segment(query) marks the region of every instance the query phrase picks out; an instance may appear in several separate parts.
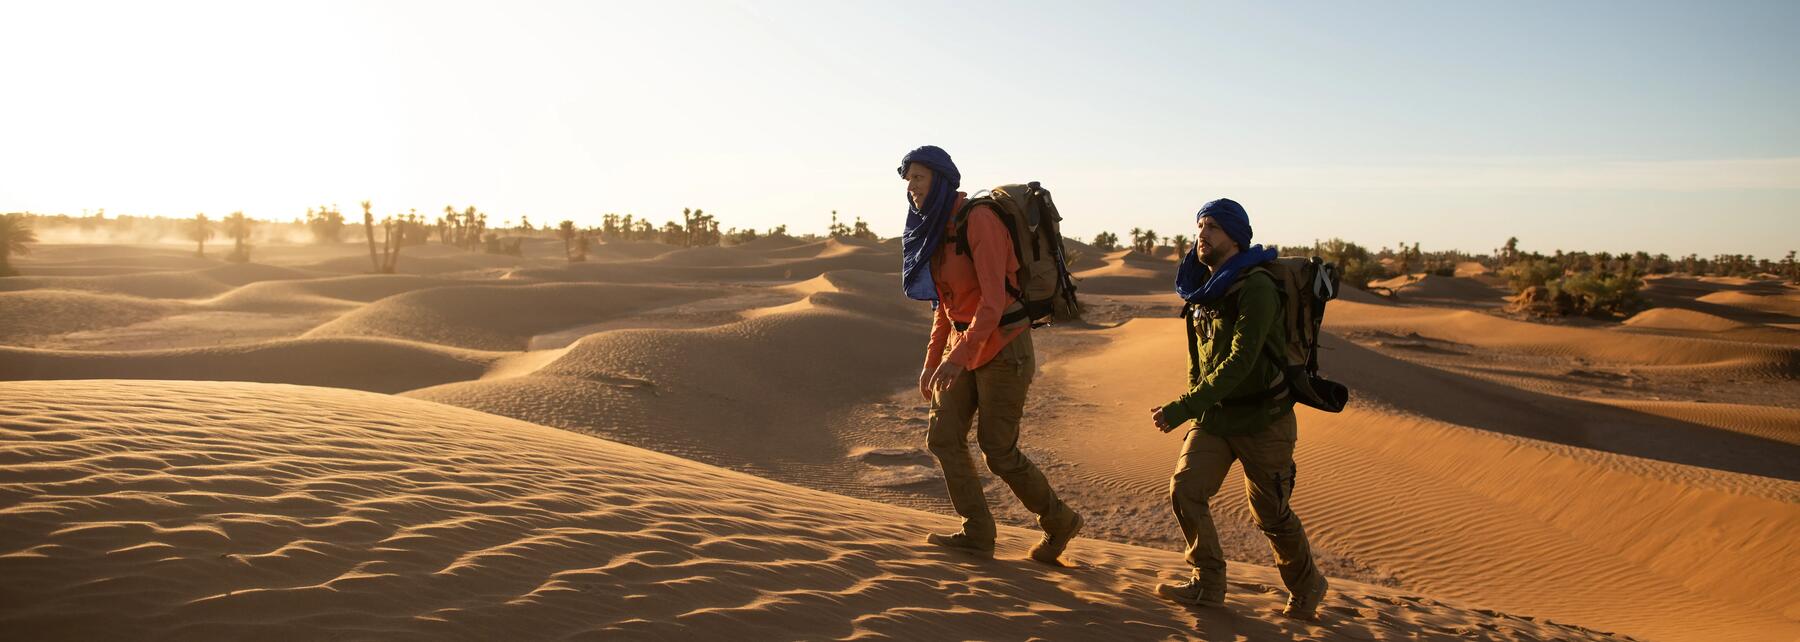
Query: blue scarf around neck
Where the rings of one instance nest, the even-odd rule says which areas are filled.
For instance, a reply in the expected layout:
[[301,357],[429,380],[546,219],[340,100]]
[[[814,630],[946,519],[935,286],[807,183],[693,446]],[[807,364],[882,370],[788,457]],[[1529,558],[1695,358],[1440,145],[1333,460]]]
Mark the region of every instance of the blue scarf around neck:
[[1279,254],[1275,248],[1252,244],[1248,249],[1241,251],[1228,260],[1216,271],[1212,270],[1199,260],[1196,245],[1183,259],[1179,267],[1175,282],[1176,293],[1186,302],[1204,305],[1211,305],[1224,295],[1237,280],[1243,271],[1256,265],[1278,258]]
[[933,170],[933,179],[923,207],[913,205],[909,195],[906,224],[902,236],[902,282],[905,293],[911,299],[936,302],[938,298],[935,283],[931,277],[930,260],[944,238],[960,181],[960,173],[946,152],[935,146],[923,146],[912,151],[904,157],[899,169],[903,177],[908,165],[915,162],[921,163]]

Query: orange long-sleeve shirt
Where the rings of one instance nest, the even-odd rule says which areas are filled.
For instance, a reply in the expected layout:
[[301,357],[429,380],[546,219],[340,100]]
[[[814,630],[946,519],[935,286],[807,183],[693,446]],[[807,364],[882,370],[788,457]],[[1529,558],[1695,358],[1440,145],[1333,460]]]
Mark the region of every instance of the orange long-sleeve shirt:
[[[971,209],[967,230],[970,254],[959,253],[953,240],[954,228],[950,229],[931,258],[931,271],[939,298],[927,351],[926,369],[934,369],[943,358],[971,370],[986,364],[1013,339],[1029,329],[1029,324],[1021,323],[1016,327],[1001,330],[999,320],[1014,298],[1007,293],[1009,283],[1016,291],[1018,262],[1013,250],[1010,232],[991,208],[984,205]],[[966,202],[966,194],[959,191],[950,211],[957,212]],[[956,323],[966,324],[966,330],[956,331]],[[944,357],[946,345],[949,349],[948,357]]]

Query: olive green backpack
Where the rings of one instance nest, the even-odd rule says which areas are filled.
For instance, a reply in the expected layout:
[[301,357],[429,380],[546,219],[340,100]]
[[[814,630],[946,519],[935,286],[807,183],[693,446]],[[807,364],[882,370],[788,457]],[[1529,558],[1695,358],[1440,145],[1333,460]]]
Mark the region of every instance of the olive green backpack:
[[976,205],[989,205],[1009,231],[1018,265],[1016,290],[1009,282],[1006,291],[1022,305],[1011,309],[999,321],[1002,327],[1028,320],[1033,327],[1080,319],[1082,310],[1076,297],[1074,280],[1069,271],[1060,228],[1061,217],[1048,191],[1035,181],[1025,184],[1004,185],[972,197],[953,216],[951,241],[957,253],[971,254],[967,235],[969,214]]
[[[1260,272],[1269,274],[1279,290],[1280,318],[1286,332],[1287,341],[1284,346],[1266,345],[1265,355],[1281,367],[1281,381],[1275,388],[1232,397],[1221,402],[1228,404],[1258,403],[1288,395],[1296,402],[1328,412],[1342,412],[1350,396],[1346,386],[1326,379],[1319,375],[1318,346],[1326,304],[1338,296],[1340,280],[1336,265],[1315,257],[1280,257],[1246,269],[1225,296],[1233,296],[1251,274]],[[1188,319],[1197,306],[1190,303],[1183,306],[1184,326],[1188,327],[1188,342],[1191,358],[1198,360],[1197,337]]]

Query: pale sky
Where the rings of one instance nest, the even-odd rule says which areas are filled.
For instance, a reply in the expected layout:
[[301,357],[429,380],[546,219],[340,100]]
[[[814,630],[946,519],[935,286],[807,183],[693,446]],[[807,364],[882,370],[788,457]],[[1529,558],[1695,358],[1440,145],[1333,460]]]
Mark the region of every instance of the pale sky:
[[1191,235],[1193,212],[1206,200],[1229,195],[1248,207],[1260,242],[1295,244],[1337,236],[1375,247],[1417,240],[1424,248],[1487,251],[1516,235],[1524,248],[1778,256],[1800,245],[1800,2],[985,3],[981,2],[57,2],[0,0],[0,211],[186,215],[198,212],[290,219],[323,202],[350,211],[367,198],[383,213],[474,205],[494,219],[597,223],[602,212],[634,213],[661,222],[700,206],[729,226],[823,232],[831,209],[895,236],[904,218],[904,185],[893,169],[909,148],[935,143],[953,154],[968,190],[1037,179],[1055,192],[1070,237],[1140,227]]

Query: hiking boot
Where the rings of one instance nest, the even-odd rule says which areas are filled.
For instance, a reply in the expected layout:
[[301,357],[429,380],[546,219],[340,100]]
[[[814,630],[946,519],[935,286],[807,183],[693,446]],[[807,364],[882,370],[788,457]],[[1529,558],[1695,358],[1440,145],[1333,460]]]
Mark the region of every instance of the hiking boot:
[[1048,564],[1057,564],[1060,556],[1066,549],[1071,540],[1078,534],[1084,523],[1083,519],[1080,514],[1070,510],[1070,519],[1059,528],[1046,529],[1046,533],[1038,543],[1031,548],[1029,555],[1034,560]]
[[963,551],[992,558],[995,548],[994,539],[980,539],[962,532],[950,534],[931,533],[927,538],[928,543],[944,547]]
[[1282,613],[1288,617],[1306,620],[1314,620],[1317,616],[1317,610],[1327,593],[1328,583],[1322,574],[1315,574],[1315,581],[1292,591],[1286,605]]
[[1156,589],[1158,595],[1175,602],[1192,606],[1223,606],[1225,602],[1225,588],[1221,586],[1210,586],[1203,584],[1199,578],[1192,578],[1185,582],[1159,584]]

